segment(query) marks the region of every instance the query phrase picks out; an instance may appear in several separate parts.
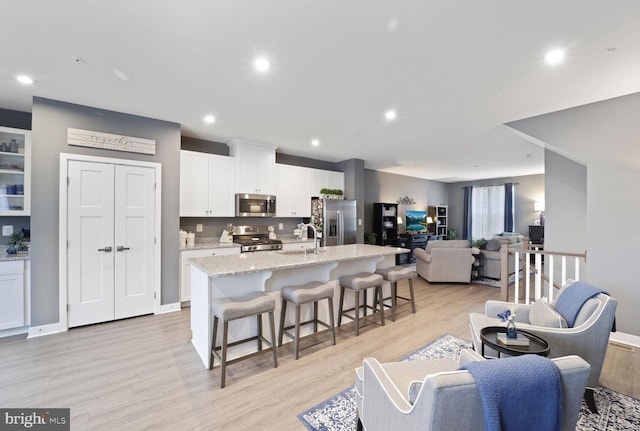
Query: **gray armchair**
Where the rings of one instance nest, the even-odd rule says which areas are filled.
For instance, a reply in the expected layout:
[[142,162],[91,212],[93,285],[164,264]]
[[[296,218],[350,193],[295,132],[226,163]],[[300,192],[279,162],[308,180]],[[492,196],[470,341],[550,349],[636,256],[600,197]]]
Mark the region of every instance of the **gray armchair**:
[[[516,304],[498,301],[487,301],[485,305],[485,313],[470,313],[470,328],[474,349],[481,351],[480,332],[482,328],[490,326],[505,326],[496,316],[509,307],[516,305],[517,311],[516,324],[517,328],[533,333],[548,342],[550,349],[550,357],[559,357],[569,355],[578,355],[588,362],[591,367],[585,398],[591,410],[596,411],[593,395],[593,391],[597,386],[614,320],[617,300],[607,295],[600,293],[586,301],[580,309],[572,327],[568,327],[554,313],[553,306],[539,302],[532,305]],[[485,345],[485,356],[497,356],[497,352]]]
[[[483,406],[479,390],[472,375],[467,371],[456,371],[460,365],[473,361],[485,360],[470,349],[462,352],[459,362],[452,360],[421,360],[381,364],[374,358],[364,358],[363,367],[356,369],[356,397],[358,413],[358,430],[364,426],[366,431],[393,430],[449,431],[453,430],[484,431]],[[586,382],[590,369],[590,365],[576,355],[562,358],[553,359],[560,372],[563,396],[562,411],[562,431],[575,430]]]
[[457,282],[470,283],[471,275],[472,266],[475,260],[473,252],[478,250],[471,248],[469,241],[465,240],[437,240],[433,241],[429,241],[425,250],[418,248],[414,250],[414,255],[416,259],[416,273],[429,282]]
[[[522,239],[520,236],[507,236],[502,238],[496,237],[488,241],[485,248],[480,249],[480,259],[479,276],[495,279],[501,279],[501,248],[503,244],[507,245],[510,249],[524,250]],[[515,258],[513,254],[508,255],[508,275],[515,274]]]

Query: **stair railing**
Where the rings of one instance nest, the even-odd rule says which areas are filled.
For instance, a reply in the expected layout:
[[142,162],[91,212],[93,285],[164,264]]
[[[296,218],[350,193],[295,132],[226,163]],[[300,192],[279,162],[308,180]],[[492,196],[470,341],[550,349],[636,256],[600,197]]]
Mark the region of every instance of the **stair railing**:
[[[525,304],[529,304],[532,299],[537,300],[541,298],[547,302],[553,301],[556,290],[561,288],[569,278],[577,281],[580,277],[580,262],[586,262],[586,252],[580,253],[549,251],[542,250],[539,246],[531,244],[527,236],[523,241],[523,249],[510,248],[508,244],[503,243],[501,247],[501,299],[509,302],[509,283],[508,264],[510,256],[514,256],[515,264],[514,297],[512,302],[519,303],[522,296]],[[568,278],[567,269],[567,260],[574,258],[573,275]],[[561,263],[559,282],[556,278],[554,262],[559,258]],[[521,295],[521,281],[519,275],[522,268],[525,295]],[[533,274],[533,297],[531,293],[531,274]],[[530,263],[533,255],[534,264]],[[543,271],[543,263],[547,270]]]

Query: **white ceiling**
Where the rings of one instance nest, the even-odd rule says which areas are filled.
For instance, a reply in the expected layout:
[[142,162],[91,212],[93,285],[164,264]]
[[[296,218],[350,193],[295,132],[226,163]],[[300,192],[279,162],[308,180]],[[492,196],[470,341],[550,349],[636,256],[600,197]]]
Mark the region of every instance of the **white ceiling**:
[[[166,1],[118,0],[0,0],[3,40],[0,46],[0,107],[30,112],[32,95],[181,123],[183,135],[227,143],[232,137],[275,144],[282,153],[331,161],[360,158],[367,168],[447,182],[543,173],[543,150],[502,124],[510,121],[640,91],[640,3],[636,0],[547,0],[529,1],[495,0],[388,1],[376,0],[205,0]],[[542,61],[547,50],[560,47],[567,51],[565,62],[551,67]],[[259,54],[268,57],[273,65],[267,74],[259,74],[251,64]],[[15,81],[17,74],[30,74],[37,82],[26,88]],[[382,116],[387,109],[396,109],[399,117],[391,123]],[[212,126],[201,121],[207,113],[218,119]],[[309,145],[313,137],[322,141],[319,147]]]

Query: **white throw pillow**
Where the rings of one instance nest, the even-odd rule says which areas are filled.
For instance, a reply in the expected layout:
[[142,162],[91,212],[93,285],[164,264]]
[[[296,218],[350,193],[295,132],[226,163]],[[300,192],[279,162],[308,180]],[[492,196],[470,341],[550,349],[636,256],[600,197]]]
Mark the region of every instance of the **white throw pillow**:
[[539,300],[533,304],[529,312],[529,321],[530,325],[553,328],[566,328],[567,324],[564,318],[558,313],[548,304],[541,300]]

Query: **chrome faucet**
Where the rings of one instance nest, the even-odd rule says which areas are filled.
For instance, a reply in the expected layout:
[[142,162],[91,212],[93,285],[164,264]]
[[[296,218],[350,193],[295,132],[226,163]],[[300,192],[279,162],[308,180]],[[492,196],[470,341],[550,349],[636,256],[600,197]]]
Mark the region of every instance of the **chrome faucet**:
[[300,239],[302,239],[304,230],[305,227],[309,227],[313,230],[314,234],[313,249],[314,254],[318,254],[318,238],[317,227],[313,224],[302,224],[300,231]]

